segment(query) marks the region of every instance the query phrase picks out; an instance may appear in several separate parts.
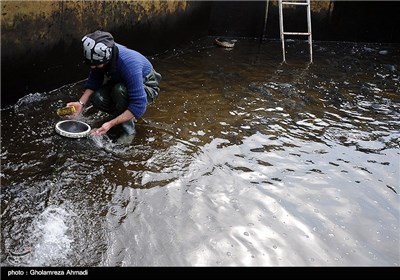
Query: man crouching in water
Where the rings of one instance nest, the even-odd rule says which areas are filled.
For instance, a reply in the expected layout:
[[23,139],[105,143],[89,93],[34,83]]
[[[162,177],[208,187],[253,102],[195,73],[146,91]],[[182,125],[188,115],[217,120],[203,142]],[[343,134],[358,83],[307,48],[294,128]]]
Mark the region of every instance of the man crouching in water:
[[148,105],[156,100],[160,92],[159,84],[162,76],[154,70],[152,65],[146,57],[136,51],[114,42],[114,38],[110,33],[98,30],[94,32],[82,37],[84,59],[91,69],[87,80],[85,86],[84,92],[79,101],[69,103],[66,105],[75,107],[76,113],[72,116],[76,118],[90,101],[93,105],[93,107],[110,114],[112,119],[103,123],[101,127],[92,129],[91,135],[104,135],[114,126],[121,125],[127,135],[135,135],[135,121],[142,117],[145,112]]

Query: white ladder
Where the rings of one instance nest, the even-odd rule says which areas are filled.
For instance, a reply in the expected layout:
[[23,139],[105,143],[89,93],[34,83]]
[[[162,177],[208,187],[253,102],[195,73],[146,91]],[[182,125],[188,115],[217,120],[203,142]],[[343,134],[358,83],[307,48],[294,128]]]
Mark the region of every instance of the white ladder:
[[[283,60],[286,64],[285,51],[285,35],[304,35],[308,36],[309,49],[310,55],[310,63],[314,62],[313,61],[312,52],[312,42],[311,21],[311,15],[310,0],[288,0],[282,1],[284,0],[279,0],[279,13],[280,31],[280,35],[282,44]],[[284,30],[283,19],[283,5],[302,5],[307,7],[307,19],[308,31],[306,32],[285,32]]]

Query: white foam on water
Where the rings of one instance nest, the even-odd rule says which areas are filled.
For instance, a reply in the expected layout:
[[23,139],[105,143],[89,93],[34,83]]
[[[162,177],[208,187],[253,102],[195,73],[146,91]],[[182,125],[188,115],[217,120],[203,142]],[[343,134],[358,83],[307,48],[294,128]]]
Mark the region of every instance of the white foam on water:
[[128,149],[129,151],[129,146],[126,142],[126,144],[116,143],[106,135],[98,136],[96,136],[90,135],[89,138],[96,147],[115,154],[124,154]]
[[23,97],[18,100],[14,107],[15,111],[17,112],[21,109],[26,106],[35,104],[36,103],[44,100],[47,98],[46,93],[41,93],[37,92],[35,93],[31,93]]
[[59,264],[61,265],[65,264],[69,254],[71,251],[71,245],[73,241],[72,237],[68,235],[69,227],[67,221],[69,217],[74,215],[61,207],[52,205],[45,209],[37,218],[33,223],[33,231],[31,237],[33,239],[31,260],[29,265],[36,266],[51,266]]
[[94,145],[99,148],[104,148],[105,144],[105,141],[104,141],[102,136],[94,136],[90,135],[89,138],[90,139],[91,139]]

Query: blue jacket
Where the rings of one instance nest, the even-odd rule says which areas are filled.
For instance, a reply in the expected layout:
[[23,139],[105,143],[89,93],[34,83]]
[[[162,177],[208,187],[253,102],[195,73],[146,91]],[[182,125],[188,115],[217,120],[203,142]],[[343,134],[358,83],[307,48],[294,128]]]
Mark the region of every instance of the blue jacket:
[[147,104],[147,95],[144,89],[144,79],[151,71],[153,67],[149,60],[144,56],[138,52],[116,43],[115,44],[117,51],[113,50],[116,55],[105,69],[98,69],[100,68],[91,69],[88,79],[85,85],[85,88],[95,90],[102,86],[104,82],[105,75],[109,76],[111,83],[116,83],[123,82],[127,88],[129,99],[128,109],[138,120],[145,112]]

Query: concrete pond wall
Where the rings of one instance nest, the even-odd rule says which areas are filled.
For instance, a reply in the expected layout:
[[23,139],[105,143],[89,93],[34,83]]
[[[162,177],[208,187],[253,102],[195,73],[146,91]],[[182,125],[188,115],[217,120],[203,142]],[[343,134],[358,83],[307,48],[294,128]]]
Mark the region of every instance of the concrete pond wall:
[[[148,56],[163,52],[186,42],[207,36],[256,37],[263,39],[279,39],[278,1],[128,1],[1,1],[1,107],[15,103],[18,99],[30,93],[47,91],[86,78],[87,66],[82,63],[81,39],[84,35],[97,29],[107,30],[113,34],[116,41],[139,51]],[[400,26],[396,20],[400,11],[399,1],[311,1],[313,40],[352,41],[361,41],[395,43],[400,43]],[[304,7],[288,6],[285,10],[285,30],[290,31],[304,31],[306,27],[306,16]]]
[[88,68],[82,62],[81,39],[84,35],[99,29],[111,32],[117,42],[135,49],[146,55],[152,55],[192,39],[207,35],[208,17],[211,2],[185,1],[5,1],[1,1],[1,31],[2,101],[2,106],[15,102],[21,97],[32,92],[49,90],[66,84],[84,79],[87,74]]

